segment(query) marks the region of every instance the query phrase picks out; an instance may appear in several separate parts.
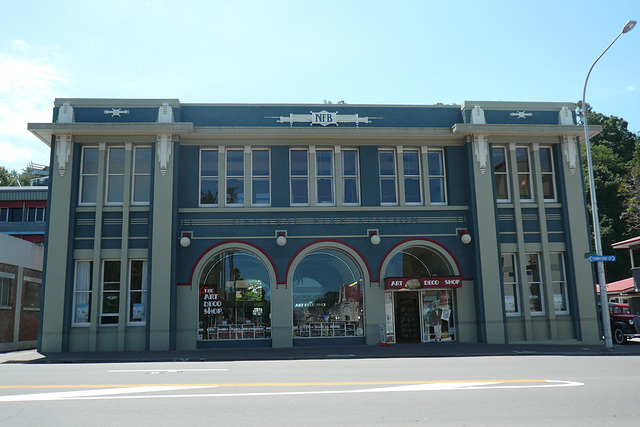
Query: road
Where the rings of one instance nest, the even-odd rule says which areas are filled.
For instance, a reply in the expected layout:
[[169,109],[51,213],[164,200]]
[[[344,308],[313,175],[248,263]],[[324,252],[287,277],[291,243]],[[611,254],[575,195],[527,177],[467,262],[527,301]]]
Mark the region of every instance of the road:
[[637,398],[640,373],[635,356],[517,356],[509,357],[350,359],[276,361],[73,364],[0,364],[0,426],[38,425],[121,425],[154,426],[176,425],[247,426],[409,425],[422,424],[457,426],[544,425],[634,425],[637,421]]

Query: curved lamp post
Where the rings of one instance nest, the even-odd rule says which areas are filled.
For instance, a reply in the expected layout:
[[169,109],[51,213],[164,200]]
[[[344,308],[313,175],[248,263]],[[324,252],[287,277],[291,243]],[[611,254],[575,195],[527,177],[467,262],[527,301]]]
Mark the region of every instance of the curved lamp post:
[[[586,96],[586,90],[589,77],[595,65],[600,59],[618,39],[622,35],[632,30],[636,24],[636,21],[629,20],[618,35],[600,55],[592,65],[587,75],[584,86],[582,102],[582,112],[585,134],[585,144],[587,159],[593,225],[594,231],[595,249],[597,256],[603,256],[598,214],[596,194],[595,189],[593,168],[587,119]],[[597,261],[598,280],[600,287],[600,300],[603,330],[605,341],[605,350],[613,351],[613,347],[607,294],[606,287],[606,281],[603,261]]]

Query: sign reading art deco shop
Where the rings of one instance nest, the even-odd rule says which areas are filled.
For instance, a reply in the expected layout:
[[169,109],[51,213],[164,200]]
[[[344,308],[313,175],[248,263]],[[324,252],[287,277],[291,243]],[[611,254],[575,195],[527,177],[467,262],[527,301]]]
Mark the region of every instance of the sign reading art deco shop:
[[359,114],[340,114],[337,112],[331,112],[324,110],[318,112],[310,111],[310,114],[299,114],[289,113],[289,116],[278,116],[264,117],[269,118],[278,119],[278,123],[289,123],[291,127],[295,123],[309,123],[310,126],[317,125],[326,126],[333,125],[337,126],[341,123],[355,123],[356,127],[361,123],[370,124],[372,119],[381,119],[381,117],[360,117]]
[[462,286],[462,277],[430,277],[428,278],[385,278],[384,282],[386,290],[411,290],[435,288],[457,288]]

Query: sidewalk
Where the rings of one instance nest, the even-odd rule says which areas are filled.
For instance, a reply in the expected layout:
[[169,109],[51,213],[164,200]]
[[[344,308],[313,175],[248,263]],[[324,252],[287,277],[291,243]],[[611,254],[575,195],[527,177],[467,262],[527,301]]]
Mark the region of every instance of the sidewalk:
[[79,352],[40,354],[35,350],[0,353],[0,363],[113,363],[136,362],[199,361],[291,360],[304,359],[335,359],[449,357],[560,355],[585,356],[640,356],[640,340],[631,340],[625,345],[614,345],[614,352],[605,352],[602,345],[516,344],[448,343],[399,344],[386,346],[369,346],[363,345],[351,346],[270,348],[215,349],[184,351],[135,352]]

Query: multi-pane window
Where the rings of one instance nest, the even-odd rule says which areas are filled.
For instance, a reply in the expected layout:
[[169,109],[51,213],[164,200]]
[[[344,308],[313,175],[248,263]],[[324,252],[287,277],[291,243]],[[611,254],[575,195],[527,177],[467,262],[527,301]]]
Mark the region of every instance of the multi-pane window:
[[497,202],[506,202],[510,201],[509,176],[509,171],[505,147],[492,147],[491,152],[491,160],[494,174],[496,197]]
[[441,150],[434,150],[436,151],[428,150],[428,157],[429,182],[430,194],[430,200],[432,204],[446,204],[446,199],[445,175],[444,160],[444,152]]
[[541,147],[539,151],[540,155],[541,175],[542,179],[543,195],[545,201],[556,201],[556,196],[553,164],[552,147]]
[[105,260],[103,264],[102,298],[100,324],[117,324],[119,319],[120,291],[120,261],[113,261]]
[[76,261],[74,294],[73,319],[73,324],[78,325],[88,325],[90,321],[91,307],[92,277],[92,261]]
[[148,204],[150,200],[151,186],[152,149],[148,147],[136,147],[134,151],[133,174],[133,180],[132,203],[137,204]]
[[262,205],[266,206],[270,204],[270,152],[266,149],[258,149],[252,151],[252,162],[251,166],[252,176],[252,205]]
[[330,205],[334,204],[334,173],[333,150],[322,149],[316,151],[316,189],[317,203],[320,204]]
[[146,309],[148,281],[148,264],[147,260],[133,260],[130,262],[129,285],[129,312],[128,319],[129,323],[144,323],[146,318]]
[[218,163],[219,150],[201,150],[200,155],[200,206],[217,206],[219,202],[218,199],[218,182],[219,178]]
[[99,156],[98,148],[85,147],[82,152],[81,175],[80,179],[81,183],[80,198],[80,204],[95,204],[97,199],[98,158]]
[[526,273],[527,283],[529,287],[529,309],[532,314],[544,314],[543,292],[541,280],[541,274],[539,258],[539,254],[535,253],[526,255]]
[[10,283],[10,279],[8,278],[0,277],[0,306],[9,306],[10,301],[9,299]]
[[404,193],[405,195],[405,204],[422,204],[421,189],[420,158],[419,150],[407,150],[403,152]]
[[244,150],[240,149],[229,149],[226,153],[226,187],[227,195],[226,204],[233,206],[244,206]]
[[381,204],[386,205],[392,205],[397,204],[397,194],[395,152],[392,150],[379,150],[379,168],[380,190]]
[[358,205],[360,202],[359,167],[358,156],[358,150],[342,150],[341,154],[342,160],[342,203],[345,205]]
[[7,222],[8,220],[8,218],[9,208],[0,208],[0,222]]
[[40,309],[40,292],[41,284],[30,281],[24,281],[24,302],[23,306],[27,308]]
[[309,174],[308,151],[305,149],[296,149],[290,151],[290,176],[291,206],[304,206],[309,204]]
[[531,181],[531,171],[529,153],[528,147],[516,147],[516,154],[517,172],[520,200],[525,201],[533,201],[533,195]]
[[569,313],[567,286],[563,253],[551,253],[550,257],[551,273],[555,312],[558,313]]
[[27,221],[30,222],[41,222],[45,221],[45,216],[46,208],[44,207],[29,207],[27,211]]
[[520,312],[520,308],[518,283],[515,266],[515,254],[502,254],[502,270],[504,293],[504,307],[506,315],[518,315]]
[[107,203],[116,204],[120,204],[123,202],[124,180],[124,166],[125,148],[110,147],[108,156],[107,177]]

